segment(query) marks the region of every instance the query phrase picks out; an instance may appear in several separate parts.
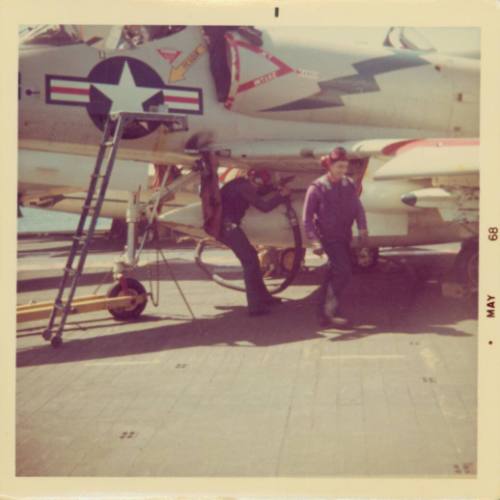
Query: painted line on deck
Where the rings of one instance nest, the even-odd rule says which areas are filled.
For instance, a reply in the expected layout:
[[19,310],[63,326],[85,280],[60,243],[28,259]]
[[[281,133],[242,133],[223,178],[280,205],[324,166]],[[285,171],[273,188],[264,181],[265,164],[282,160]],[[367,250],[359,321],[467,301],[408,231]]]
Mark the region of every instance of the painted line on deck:
[[162,360],[158,359],[152,359],[154,360],[134,361],[113,361],[93,362],[85,363],[84,366],[89,367],[114,366],[128,366],[141,365],[160,364]]
[[390,359],[404,359],[407,357],[403,355],[330,355],[322,356],[321,359],[349,360],[356,360],[360,359],[367,360]]

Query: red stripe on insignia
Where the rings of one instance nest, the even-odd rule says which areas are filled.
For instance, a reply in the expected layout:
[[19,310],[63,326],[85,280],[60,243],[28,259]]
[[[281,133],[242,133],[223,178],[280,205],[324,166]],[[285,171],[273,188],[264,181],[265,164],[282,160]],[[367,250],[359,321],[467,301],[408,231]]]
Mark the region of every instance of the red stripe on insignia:
[[51,87],[51,92],[54,93],[70,94],[79,95],[89,95],[90,92],[89,89],[72,88],[66,87]]
[[199,99],[197,98],[180,97],[174,96],[164,96],[164,101],[181,103],[195,104],[199,104]]

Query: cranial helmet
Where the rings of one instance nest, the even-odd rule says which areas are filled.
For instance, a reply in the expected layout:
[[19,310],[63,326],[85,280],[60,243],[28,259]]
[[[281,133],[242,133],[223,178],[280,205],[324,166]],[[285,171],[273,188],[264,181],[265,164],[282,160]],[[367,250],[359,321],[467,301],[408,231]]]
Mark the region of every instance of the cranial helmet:
[[322,167],[326,169],[336,161],[348,160],[347,154],[346,150],[342,147],[338,147],[333,149],[329,154],[320,158],[320,162]]
[[266,170],[250,169],[247,174],[247,175],[249,179],[257,184],[261,185],[265,185],[270,183],[271,181],[271,177],[270,173]]

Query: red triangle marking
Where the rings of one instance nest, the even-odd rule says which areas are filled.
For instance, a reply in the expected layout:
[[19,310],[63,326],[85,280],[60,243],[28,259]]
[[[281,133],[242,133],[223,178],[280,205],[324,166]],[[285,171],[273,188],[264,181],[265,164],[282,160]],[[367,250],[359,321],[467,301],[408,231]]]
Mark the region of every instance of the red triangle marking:
[[177,59],[182,52],[180,51],[175,50],[171,49],[157,49],[158,53],[167,61],[171,64]]
[[239,80],[240,72],[240,59],[238,47],[244,48],[256,54],[261,54],[270,62],[276,66],[276,70],[260,76],[240,84],[237,89],[237,93],[243,92],[269,82],[284,75],[294,72],[294,69],[293,69],[275,56],[267,52],[260,48],[243,41],[236,40],[232,37],[227,37],[229,43],[235,51],[236,61],[236,74],[237,80]]

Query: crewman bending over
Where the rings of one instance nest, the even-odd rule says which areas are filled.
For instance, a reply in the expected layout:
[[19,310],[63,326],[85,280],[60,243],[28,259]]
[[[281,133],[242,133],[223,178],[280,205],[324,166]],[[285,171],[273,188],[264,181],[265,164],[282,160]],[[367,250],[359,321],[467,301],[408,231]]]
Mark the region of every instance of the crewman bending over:
[[222,230],[218,239],[232,250],[242,264],[246,289],[248,312],[250,316],[255,316],[269,313],[269,306],[280,303],[280,299],[272,296],[268,291],[263,281],[256,249],[252,246],[243,230],[241,229],[240,224],[250,204],[263,212],[269,212],[280,204],[285,202],[290,193],[287,187],[281,187],[278,193],[268,200],[258,194],[258,186],[264,181],[263,176],[269,174],[250,169],[246,177],[239,177],[229,182],[220,189],[222,209]]

